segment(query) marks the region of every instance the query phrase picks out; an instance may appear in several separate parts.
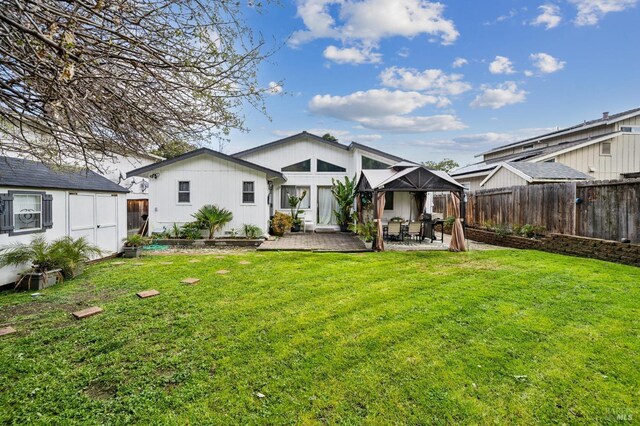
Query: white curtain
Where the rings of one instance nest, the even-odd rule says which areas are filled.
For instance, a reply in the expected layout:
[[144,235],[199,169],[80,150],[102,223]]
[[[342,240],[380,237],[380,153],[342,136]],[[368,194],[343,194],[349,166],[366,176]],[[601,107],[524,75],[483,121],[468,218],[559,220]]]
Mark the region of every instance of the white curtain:
[[426,201],[425,212],[430,214],[433,213],[433,193],[428,191]]
[[336,224],[335,216],[333,212],[337,207],[337,203],[331,192],[331,187],[318,187],[318,198],[319,212],[318,223],[324,225],[329,225]]

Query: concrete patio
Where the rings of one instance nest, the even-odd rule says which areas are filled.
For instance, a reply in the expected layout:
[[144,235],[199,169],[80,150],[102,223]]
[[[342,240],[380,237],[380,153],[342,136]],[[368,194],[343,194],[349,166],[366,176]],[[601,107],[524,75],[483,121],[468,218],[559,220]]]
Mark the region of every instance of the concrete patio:
[[340,252],[361,252],[370,251],[370,245],[368,248],[355,234],[338,232],[332,233],[307,233],[301,232],[299,233],[288,233],[283,237],[279,237],[272,241],[266,241],[256,250],[260,251],[317,251]]

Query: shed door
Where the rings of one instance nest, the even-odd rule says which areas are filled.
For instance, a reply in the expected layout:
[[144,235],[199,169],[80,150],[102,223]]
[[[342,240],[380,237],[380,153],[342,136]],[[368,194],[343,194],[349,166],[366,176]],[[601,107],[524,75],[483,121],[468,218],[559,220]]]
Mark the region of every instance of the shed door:
[[90,243],[98,246],[107,253],[117,252],[119,247],[117,227],[117,206],[118,198],[109,194],[70,194],[69,199],[69,224],[70,236],[74,238],[85,237]]

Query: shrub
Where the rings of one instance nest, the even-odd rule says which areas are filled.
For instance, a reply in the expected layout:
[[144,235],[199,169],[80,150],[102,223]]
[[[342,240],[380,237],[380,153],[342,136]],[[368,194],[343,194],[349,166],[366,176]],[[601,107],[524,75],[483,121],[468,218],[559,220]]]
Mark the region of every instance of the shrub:
[[94,257],[99,256],[103,251],[99,248],[91,244],[83,237],[74,240],[72,237],[66,236],[54,241],[52,245],[52,249],[58,262],[57,267],[61,268],[65,277],[75,277],[81,272],[81,268],[84,263]]
[[353,232],[357,233],[360,236],[367,242],[372,242],[375,237],[377,233],[377,228],[375,222],[370,220],[362,223],[352,223],[349,228]]
[[263,233],[262,229],[259,227],[255,225],[251,224],[243,224],[243,232],[246,238],[254,239],[262,237]]
[[146,237],[138,234],[132,234],[123,239],[124,245],[127,247],[141,247],[145,245],[149,244],[150,240]]
[[290,215],[280,212],[276,212],[271,220],[271,227],[276,235],[282,236],[286,230],[291,228],[293,223],[293,219]]

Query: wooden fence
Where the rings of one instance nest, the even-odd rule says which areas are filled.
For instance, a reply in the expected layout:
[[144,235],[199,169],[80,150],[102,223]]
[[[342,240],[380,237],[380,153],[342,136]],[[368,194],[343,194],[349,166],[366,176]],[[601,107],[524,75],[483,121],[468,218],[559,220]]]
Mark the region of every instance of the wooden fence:
[[142,218],[142,214],[148,214],[148,200],[127,200],[127,229],[131,231],[132,230],[137,230],[141,227],[144,222]]
[[[488,223],[511,226],[529,224],[546,228],[548,232],[612,240],[628,239],[635,243],[640,243],[640,178],[620,181],[603,181],[542,184],[476,191],[467,194],[466,223],[473,226],[482,226]],[[444,195],[435,195],[434,200],[434,211],[444,213],[445,217],[452,215],[453,207],[449,197]]]

